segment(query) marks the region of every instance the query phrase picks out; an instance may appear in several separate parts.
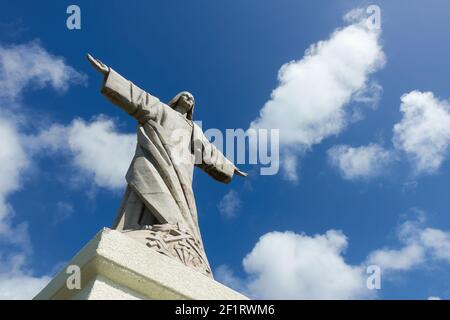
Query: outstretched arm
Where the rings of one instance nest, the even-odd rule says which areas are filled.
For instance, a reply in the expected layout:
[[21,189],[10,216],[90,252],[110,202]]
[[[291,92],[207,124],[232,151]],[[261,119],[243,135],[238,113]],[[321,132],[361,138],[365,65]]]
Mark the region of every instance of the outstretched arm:
[[107,76],[110,70],[110,68],[104,64],[98,59],[94,58],[92,55],[88,54],[87,53],[87,58],[91,65],[99,72],[105,76]]
[[101,92],[112,102],[137,119],[140,123],[144,123],[150,119],[155,118],[158,111],[159,99],[151,95],[120,75],[111,68],[106,65],[99,60],[88,54],[87,58],[91,65],[99,72],[104,75],[104,82]]

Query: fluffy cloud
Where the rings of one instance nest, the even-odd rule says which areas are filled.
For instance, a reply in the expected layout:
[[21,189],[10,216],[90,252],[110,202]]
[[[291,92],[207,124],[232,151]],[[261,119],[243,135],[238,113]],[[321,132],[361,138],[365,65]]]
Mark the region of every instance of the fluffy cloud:
[[[367,288],[368,275],[366,271],[369,266],[376,265],[382,270],[382,275],[408,271],[417,268],[426,266],[435,262],[450,263],[450,232],[427,227],[425,216],[422,212],[419,219],[406,221],[399,227],[396,234],[399,242],[399,248],[385,248],[372,251],[367,256],[360,264],[353,265],[346,262],[344,256],[349,241],[341,231],[330,230],[322,235],[309,236],[290,232],[271,232],[262,236],[251,251],[243,260],[243,266],[246,277],[237,277],[227,265],[221,266],[214,272],[217,280],[255,299],[354,299],[375,298],[377,293]],[[389,281],[389,277],[383,276],[382,281]]]
[[368,259],[368,263],[380,266],[384,270],[395,271],[404,270],[402,271],[409,270],[425,261],[425,252],[424,248],[420,245],[415,243],[411,243],[401,248],[396,250],[390,249],[382,249],[372,252]]
[[41,290],[45,287],[50,280],[50,278],[46,276],[40,277],[36,277],[32,275],[23,273],[13,274],[8,272],[6,273],[0,273],[0,300],[27,300],[31,299]]
[[339,170],[343,178],[349,180],[366,179],[382,175],[394,158],[394,154],[377,144],[370,144],[370,145],[358,147],[352,147],[345,145],[336,146],[328,150],[328,157],[331,164]]
[[229,218],[233,217],[237,214],[241,207],[241,201],[238,194],[235,190],[230,190],[221,200],[218,205],[218,208],[220,212],[224,217]]
[[394,159],[401,155],[406,155],[412,165],[415,174],[432,174],[437,172],[448,155],[450,140],[450,105],[449,101],[437,99],[432,92],[413,91],[401,96],[400,110],[403,114],[402,119],[394,126],[392,139],[394,148],[387,150],[376,144],[372,144],[355,148],[347,146],[336,146],[330,149],[328,153],[331,164],[339,170],[344,178],[350,180],[375,176],[381,174]]
[[101,187],[110,188],[119,188],[124,186],[125,182],[124,178],[128,167],[133,157],[136,146],[136,138],[135,134],[124,134],[118,133],[113,121],[105,118],[98,118],[89,124],[81,120],[75,120],[69,128],[69,146],[75,157],[74,161],[75,165],[88,175],[92,175],[96,184]]
[[51,54],[43,48],[38,41],[24,44],[5,46],[0,44],[0,186],[0,234],[2,246],[0,253],[0,299],[30,298],[48,282],[48,277],[34,277],[32,270],[26,270],[26,260],[32,252],[26,221],[19,224],[13,222],[14,209],[8,203],[8,196],[20,189],[22,183],[24,171],[31,166],[30,156],[27,152],[21,130],[22,126],[27,124],[28,119],[23,116],[19,119],[15,116],[17,108],[24,108],[22,104],[24,89],[40,89],[46,87],[54,88],[60,92],[66,90],[73,83],[79,83],[85,81],[85,77],[66,64],[62,58]]
[[[347,239],[341,232],[330,230],[325,234],[312,237],[287,232],[283,233],[276,232],[267,234],[261,238],[250,253],[244,258],[243,263],[245,271],[254,277],[248,285],[249,291],[261,298],[266,298],[311,299],[349,299],[363,296],[368,293],[364,287],[364,279],[360,268],[348,265],[344,260],[342,255],[348,245]],[[264,294],[270,292],[269,296]]]
[[135,134],[125,134],[119,133],[113,120],[103,116],[99,116],[88,122],[81,119],[76,119],[66,126],[60,125],[54,125],[33,138],[31,143],[33,151],[40,152],[43,150],[68,152],[72,160],[72,164],[82,174],[87,178],[92,179],[97,186],[109,189],[115,189],[122,188],[125,183],[125,175],[134,153],[136,146],[136,138]]
[[343,255],[348,243],[347,238],[340,231],[330,230],[323,235],[308,236],[291,232],[271,232],[261,237],[253,249],[243,260],[244,271],[248,274],[248,278],[239,282],[229,269],[223,267],[216,276],[219,280],[237,289],[241,288],[243,292],[256,299],[356,299],[370,297],[371,293],[366,288],[365,278],[362,267],[351,265],[345,262]]
[[35,41],[30,43],[7,46],[0,45],[0,160],[0,214],[0,234],[8,229],[4,222],[8,219],[7,215],[12,213],[12,209],[8,207],[6,200],[7,196],[18,189],[21,184],[22,173],[28,166],[30,162],[24,146],[20,124],[26,123],[27,119],[16,119],[13,112],[8,112],[14,108],[20,108],[24,89],[30,88],[42,88],[48,86],[58,90],[65,90],[73,83],[84,81],[85,77],[66,64],[62,58],[52,55],[41,46],[39,42]]
[[5,119],[0,118],[0,172],[0,235],[6,235],[10,229],[10,215],[12,211],[6,200],[8,195],[19,189],[21,183],[20,179],[23,171],[28,167],[29,161],[23,149],[21,138],[14,123],[9,122]]
[[438,261],[450,263],[450,232],[446,232],[442,230],[426,227],[424,225],[426,219],[423,218],[416,221],[415,220],[407,221],[400,226],[397,235],[402,246],[396,249],[386,248],[374,251],[367,257],[367,264],[376,264],[386,271],[407,271],[421,266],[431,261]]
[[65,64],[63,59],[48,53],[41,45],[37,41],[24,44],[5,46],[0,44],[0,164],[0,219],[0,233],[6,231],[5,221],[7,213],[12,211],[6,203],[6,197],[21,186],[21,174],[29,164],[29,160],[22,145],[22,141],[19,125],[8,109],[20,107],[23,91],[27,88],[41,88],[49,86],[59,90],[66,90],[71,83],[84,81],[85,77],[77,72],[71,67]]
[[380,87],[371,83],[370,76],[384,65],[385,58],[379,41],[380,31],[367,28],[363,20],[358,21],[334,32],[328,40],[318,42],[310,47],[301,60],[289,62],[281,67],[278,75],[279,85],[271,94],[271,98],[263,107],[258,118],[251,123],[250,128],[280,129],[280,142],[283,154],[282,164],[290,180],[297,180],[296,171],[298,156],[330,136],[339,134],[353,120],[354,110],[349,109],[350,102],[374,102],[366,96],[377,96],[380,91]]
[[450,233],[437,229],[427,228],[422,231],[420,235],[420,239],[424,247],[429,249],[433,257],[433,258],[442,260],[450,262]]
[[40,277],[36,277],[32,275],[21,273],[16,274],[12,274],[10,272],[6,273],[0,273],[0,300],[27,300],[31,299],[41,290],[45,287],[50,280],[50,278],[46,276]]
[[6,261],[0,259],[1,266],[0,269],[0,300],[11,299],[31,299],[50,281],[50,277],[46,276],[38,277],[33,276],[31,271],[27,270],[26,265],[26,261],[27,257],[23,254],[18,254],[11,256]]
[[51,54],[41,46],[40,42],[36,41],[30,43],[7,46],[0,46],[0,96],[12,100],[21,99],[21,93],[27,87],[41,88],[46,87],[52,87],[58,90],[66,91],[70,84],[84,82],[87,78],[76,71],[65,63],[63,58]]
[[394,128],[394,135],[393,140],[394,144],[397,149],[405,152],[409,157],[415,169],[416,173],[434,173],[438,170],[448,154],[448,148],[450,141],[450,109],[449,102],[437,99],[432,92],[427,92],[413,91],[402,96],[400,109],[403,114],[403,118]]

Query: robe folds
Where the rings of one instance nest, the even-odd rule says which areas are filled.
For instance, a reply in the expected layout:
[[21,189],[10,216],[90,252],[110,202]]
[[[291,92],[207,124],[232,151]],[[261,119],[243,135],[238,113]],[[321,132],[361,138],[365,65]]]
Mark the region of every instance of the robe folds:
[[236,167],[206,138],[199,126],[155,97],[124,78],[111,68],[109,74],[105,77],[102,92],[105,96],[132,116],[138,121],[137,132],[137,143],[136,152],[126,175],[127,187],[121,206],[114,224],[114,228],[120,231],[126,232],[143,229],[147,226],[158,225],[174,225],[192,235],[201,251],[202,258],[209,267],[204,251],[199,228],[197,212],[192,185],[194,165],[198,167],[220,182],[228,183],[231,179]]

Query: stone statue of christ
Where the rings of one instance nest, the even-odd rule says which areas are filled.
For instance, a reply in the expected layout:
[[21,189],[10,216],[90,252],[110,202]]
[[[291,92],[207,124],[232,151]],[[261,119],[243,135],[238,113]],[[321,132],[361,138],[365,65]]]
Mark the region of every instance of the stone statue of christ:
[[126,176],[127,186],[123,200],[113,227],[167,256],[174,258],[208,276],[213,277],[203,246],[199,228],[197,212],[192,185],[194,165],[199,167],[216,180],[228,184],[234,175],[246,176],[247,174],[241,171],[220,152],[205,136],[200,127],[193,122],[194,98],[189,92],[180,92],[167,104],[161,102],[158,98],[143,90],[94,57],[88,54],[88,60],[97,71],[105,76],[101,92],[112,102],[137,120],[137,145],[135,154]]

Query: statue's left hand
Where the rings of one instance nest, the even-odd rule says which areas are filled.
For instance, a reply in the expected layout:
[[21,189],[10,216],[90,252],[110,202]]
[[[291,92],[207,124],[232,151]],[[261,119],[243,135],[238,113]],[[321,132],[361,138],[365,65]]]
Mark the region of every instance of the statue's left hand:
[[98,71],[104,75],[106,75],[109,73],[110,69],[108,66],[103,63],[98,59],[95,58],[89,54],[87,54],[87,58],[91,65]]
[[247,177],[248,175],[248,173],[241,171],[237,168],[235,168],[235,172],[234,170],[235,174],[236,174],[243,177]]

